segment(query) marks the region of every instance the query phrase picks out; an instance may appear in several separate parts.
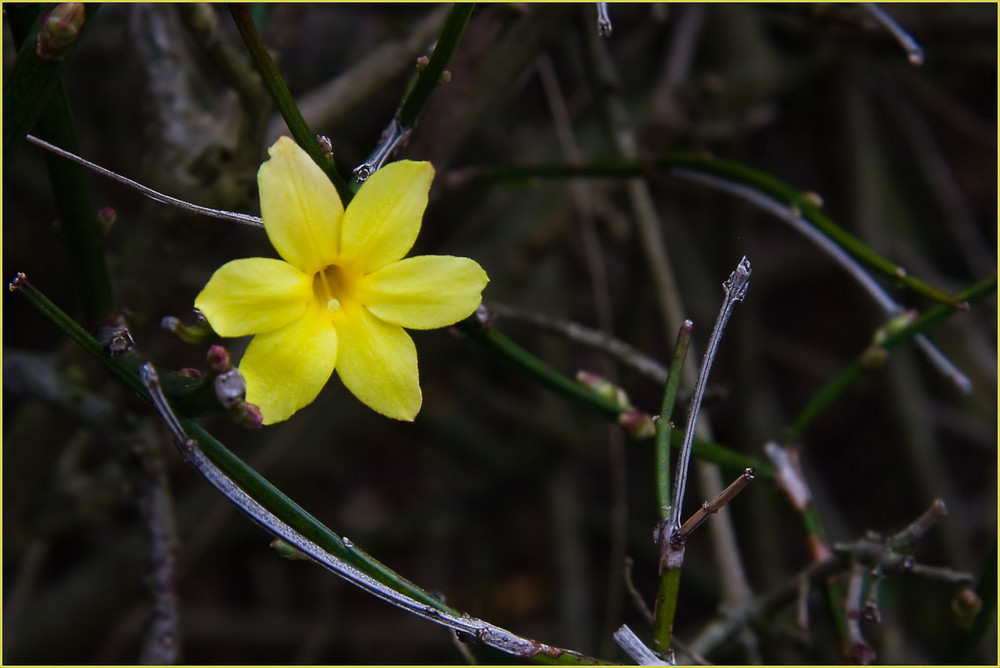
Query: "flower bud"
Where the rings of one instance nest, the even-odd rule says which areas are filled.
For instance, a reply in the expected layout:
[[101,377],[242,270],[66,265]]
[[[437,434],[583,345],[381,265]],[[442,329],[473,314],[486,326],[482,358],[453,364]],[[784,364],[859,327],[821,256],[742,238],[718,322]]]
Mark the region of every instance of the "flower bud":
[[35,46],[36,55],[43,61],[59,61],[77,41],[85,18],[85,11],[83,3],[63,3],[58,5],[46,15],[42,22],[40,31],[36,39]]
[[322,135],[317,135],[317,142],[323,155],[328,161],[332,161],[334,157],[333,145],[329,137]]
[[802,194],[803,199],[816,207],[821,208],[824,206],[824,201],[821,195],[818,193],[810,191]]
[[607,379],[588,371],[582,370],[577,372],[576,380],[592,391],[616,406],[622,410],[627,410],[632,409],[632,405],[625,391],[619,387],[611,383]]
[[642,440],[651,438],[655,436],[656,430],[655,422],[650,415],[634,409],[622,412],[618,417],[618,423],[630,438],[637,440]]
[[863,351],[859,359],[860,366],[867,371],[875,371],[882,368],[889,356],[888,350],[874,343]]
[[107,206],[100,209],[97,214],[98,224],[98,233],[101,238],[106,238],[110,232],[111,228],[116,220],[116,209]]
[[237,368],[232,368],[215,377],[214,382],[215,393],[217,398],[222,406],[228,409],[232,408],[245,399],[246,389],[246,384],[244,379]]
[[963,630],[968,630],[983,607],[983,602],[980,596],[972,589],[968,587],[964,587],[954,596],[951,602],[952,617],[955,624]]
[[284,559],[309,561],[309,557],[297,548],[280,538],[277,538],[271,541],[270,546],[273,549]]
[[248,403],[244,401],[239,401],[229,412],[230,415],[236,422],[245,427],[254,429],[261,428],[263,424],[263,416],[261,410],[257,405]]
[[873,344],[880,346],[889,338],[896,334],[909,325],[916,319],[918,313],[914,310],[910,310],[893,316],[887,323],[877,329],[873,337]]
[[206,356],[206,360],[209,371],[214,374],[221,374],[232,369],[232,365],[229,353],[224,347],[215,344],[210,347]]
[[167,316],[163,317],[160,324],[162,328],[172,333],[186,343],[200,343],[206,341],[214,335],[214,333],[206,321],[199,314],[198,321],[192,325],[185,325],[179,318],[172,316]]
[[473,316],[480,325],[485,329],[492,327],[492,324],[495,318],[495,314],[490,311],[484,303],[481,303],[476,309]]

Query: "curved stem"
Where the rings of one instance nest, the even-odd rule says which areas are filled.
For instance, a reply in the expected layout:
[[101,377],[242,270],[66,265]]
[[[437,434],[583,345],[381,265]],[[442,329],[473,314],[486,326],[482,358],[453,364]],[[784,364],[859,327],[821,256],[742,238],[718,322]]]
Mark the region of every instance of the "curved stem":
[[262,218],[248,214],[205,207],[190,203],[159,192],[83,158],[70,151],[61,148],[31,135],[26,135],[28,141],[66,159],[77,163],[99,174],[131,188],[153,200],[165,204],[177,207],[190,212],[259,228],[263,228]]
[[[473,316],[456,324],[455,327],[491,351],[534,378],[547,388],[585,407],[608,420],[618,423],[618,419],[626,409],[602,397],[557,371],[494,328],[484,325]],[[768,463],[705,440],[695,438],[692,442],[692,455],[710,461],[724,467],[741,471],[750,467],[755,468],[757,476],[762,479],[771,479],[774,474],[774,467]],[[680,447],[683,437],[682,433],[671,431],[670,442],[672,447]]]
[[[799,441],[808,425],[823,412],[863,375],[866,370],[863,352],[818,391],[802,409],[784,434],[782,441],[787,444]],[[908,325],[889,335],[878,346],[887,352],[922,333],[932,325],[954,314],[956,310],[947,305],[938,305],[927,310]],[[957,298],[962,303],[973,304],[996,292],[997,277],[995,275],[978,283],[971,288],[959,294]]]
[[234,3],[229,5],[230,12],[254,63],[286,124],[295,140],[325,172],[336,188],[345,207],[353,196],[353,192],[341,176],[332,161],[325,159],[314,133],[310,130],[302,116],[275,63],[263,42],[245,4]]
[[584,165],[552,164],[467,168],[456,172],[448,179],[453,185],[471,180],[520,181],[536,178],[590,178],[646,176],[659,170],[675,171],[679,169],[718,176],[753,188],[780,201],[796,212],[803,220],[833,240],[853,256],[887,277],[932,300],[956,308],[961,308],[961,299],[948,294],[908,274],[906,270],[881,256],[863,242],[836,224],[822,212],[813,195],[801,192],[790,185],[770,175],[735,162],[688,153],[669,153],[642,160],[609,160]]

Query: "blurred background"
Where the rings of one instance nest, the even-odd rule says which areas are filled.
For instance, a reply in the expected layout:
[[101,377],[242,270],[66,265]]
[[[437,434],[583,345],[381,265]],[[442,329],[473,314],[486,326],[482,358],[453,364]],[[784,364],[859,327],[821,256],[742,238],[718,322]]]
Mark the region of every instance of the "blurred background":
[[[720,349],[703,411],[719,444],[762,459],[812,395],[866,347],[886,316],[842,269],[784,222],[731,196],[659,171],[644,179],[468,181],[462,168],[568,162],[598,163],[683,149],[738,161],[822,197],[824,213],[880,253],[945,292],[958,292],[996,272],[996,5],[921,3],[884,6],[925,50],[920,68],[861,5],[611,4],[612,37],[597,38],[595,4],[477,6],[449,68],[452,80],[435,91],[400,157],[432,161],[438,173],[415,252],[475,258],[491,276],[484,300],[606,330],[665,364],[677,331],[654,277],[645,230],[658,230],[675,285],[672,312],[695,322],[693,354],[701,356],[721,300],[721,284],[744,254],[754,265],[749,296],[736,310]],[[453,330],[415,332],[425,404],[414,424],[387,421],[361,404],[334,378],[315,403],[285,423],[251,432],[221,417],[201,420],[206,429],[329,527],[454,607],[540,641],[622,661],[610,633],[624,622],[648,639],[648,628],[622,583],[626,557],[638,592],[652,605],[658,556],[651,534],[657,520],[651,441],[627,441],[615,427],[547,390]],[[464,660],[447,631],[391,607],[308,563],[279,560],[266,534],[234,510],[178,457],[157,417],[28,304],[9,292],[4,299],[3,489],[5,663],[131,663],[137,661],[151,607],[137,451],[160,452],[176,515],[180,660],[191,663],[459,663]],[[802,466],[832,542],[900,531],[939,497],[950,512],[913,550],[918,562],[981,576],[996,559],[996,303],[994,297],[934,327],[927,335],[972,380],[972,393],[961,393],[908,344],[811,424],[800,441]],[[63,76],[85,158],[197,205],[258,213],[255,172],[281,127],[269,97],[238,74],[249,62],[225,6],[108,4],[101,8]],[[344,176],[371,153],[447,15],[447,6],[412,4],[255,5],[259,27],[314,131],[328,136]],[[207,344],[186,345],[158,326],[166,314],[191,322],[193,299],[215,269],[231,258],[274,255],[262,231],[179,212],[93,174],[94,199],[118,212],[105,243],[118,303],[140,351],[163,368],[202,367]],[[3,179],[4,277],[20,272],[71,314],[78,303],[41,149],[25,143]],[[897,574],[880,585],[881,623],[861,626],[882,663],[946,662],[962,636],[951,612],[953,585]],[[753,483],[730,507],[740,557],[753,595],[765,595],[805,568],[811,559],[798,519],[772,482]],[[705,657],[713,662],[824,663],[840,661],[828,614],[816,593],[808,599],[809,633],[797,630],[792,607]],[[583,368],[616,380],[644,412],[658,411],[662,388],[599,352],[500,313],[494,326],[568,376]],[[712,533],[706,526],[689,541],[674,631],[682,644],[720,615],[721,580]],[[963,662],[997,663],[994,629]],[[922,310],[931,303],[878,278],[901,305]],[[16,55],[5,20],[4,71]],[[705,497],[695,481],[687,491],[691,509]],[[474,647],[481,662],[509,660]],[[224,342],[237,358],[247,341]]]

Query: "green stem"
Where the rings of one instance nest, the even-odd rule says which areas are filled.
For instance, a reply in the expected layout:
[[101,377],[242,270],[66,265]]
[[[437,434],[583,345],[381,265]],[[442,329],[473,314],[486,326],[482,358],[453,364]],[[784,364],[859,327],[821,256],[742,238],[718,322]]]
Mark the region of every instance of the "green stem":
[[100,3],[84,5],[86,18],[74,43],[56,60],[42,60],[35,52],[35,40],[45,14],[55,5],[21,5],[12,3],[4,6],[4,14],[8,18],[18,53],[9,74],[5,77],[3,91],[3,168],[7,169],[26,135],[41,115],[50,97],[60,85],[60,77],[100,5]]
[[274,61],[264,44],[245,4],[235,3],[229,5],[230,12],[252,59],[280,113],[295,140],[324,171],[336,188],[345,207],[353,196],[353,192],[338,172],[334,163],[326,158],[321,151],[315,135],[309,128],[301,114]]
[[[114,315],[115,303],[112,284],[106,261],[97,208],[89,190],[86,171],[78,164],[46,152],[49,174],[62,231],[67,238],[74,281],[86,323],[91,326],[108,323]],[[75,154],[80,153],[69,101],[60,83],[39,119],[39,134],[48,141]]]
[[412,126],[426,103],[431,93],[440,82],[441,77],[462,36],[475,7],[475,3],[456,3],[451,9],[427,65],[420,73],[415,84],[406,95],[396,115],[401,124],[405,127]]
[[473,316],[455,325],[472,338],[514,364],[517,368],[531,376],[553,391],[580,404],[594,412],[614,422],[623,411],[622,407],[608,400],[555,370],[494,328],[481,326]]
[[675,405],[684,363],[691,339],[693,326],[691,321],[684,321],[678,334],[668,375],[659,418],[656,430],[655,457],[655,473],[659,516],[662,521],[668,519],[671,501],[670,494],[670,445],[672,428],[671,423],[672,412]]
[[[694,324],[688,320],[681,325],[674,348],[656,431],[655,454],[655,476],[660,523],[657,534],[661,540],[667,540],[666,523],[669,519],[671,508],[670,470],[670,453],[671,437],[675,436],[680,443],[683,439],[680,433],[672,434],[671,419]],[[661,566],[654,612],[653,628],[654,632],[654,647],[660,654],[668,649],[679,593],[680,569],[665,568]]]
[[[624,411],[622,407],[607,400],[557,371],[494,328],[484,326],[471,317],[454,325],[471,338],[540,382],[543,386],[617,424],[618,418]],[[770,480],[774,474],[774,466],[767,462],[736,452],[717,444],[695,438],[692,447],[692,454],[698,458],[713,462],[723,467],[741,471],[749,467],[755,468],[757,477]],[[672,431],[670,435],[671,447],[680,447],[684,434]]]
[[681,568],[665,568],[660,574],[654,614],[654,649],[661,654],[669,649],[671,632],[676,613],[681,572]]
[[956,308],[960,307],[962,299],[947,294],[908,274],[901,267],[877,254],[874,250],[839,226],[821,212],[813,197],[768,174],[735,162],[688,153],[668,153],[644,160],[628,161],[607,161],[582,165],[548,164],[471,168],[458,173],[471,180],[518,181],[541,178],[594,178],[647,176],[659,170],[681,169],[717,176],[754,189],[787,205],[798,212],[803,220],[824,234],[853,256],[894,281],[898,281],[911,290],[932,300]]
[[88,332],[56,305],[43,293],[29,282],[25,275],[19,273],[9,286],[10,291],[22,294],[45,316],[59,329],[80,345],[88,353],[99,361],[114,375],[135,393],[142,397],[148,396],[137,374],[107,354],[100,343],[91,336]]
[[[857,357],[844,369],[831,379],[814,395],[797,416],[783,437],[782,442],[787,444],[800,441],[805,430],[817,416],[821,414],[840,397],[865,373],[866,369],[862,354]],[[948,305],[937,305],[925,311],[911,323],[886,337],[879,347],[888,351],[924,332],[932,325],[957,313],[955,309]],[[996,292],[997,279],[995,275],[980,282],[957,296],[958,301],[970,304],[976,303]]]

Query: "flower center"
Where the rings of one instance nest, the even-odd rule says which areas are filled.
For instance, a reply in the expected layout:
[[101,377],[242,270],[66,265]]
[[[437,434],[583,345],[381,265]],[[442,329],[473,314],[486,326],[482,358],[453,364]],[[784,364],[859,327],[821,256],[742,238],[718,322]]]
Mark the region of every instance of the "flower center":
[[316,274],[314,278],[314,294],[320,305],[325,305],[327,310],[331,313],[338,311],[345,300],[356,299],[355,290],[357,283],[357,277],[353,272],[338,265],[330,265]]

